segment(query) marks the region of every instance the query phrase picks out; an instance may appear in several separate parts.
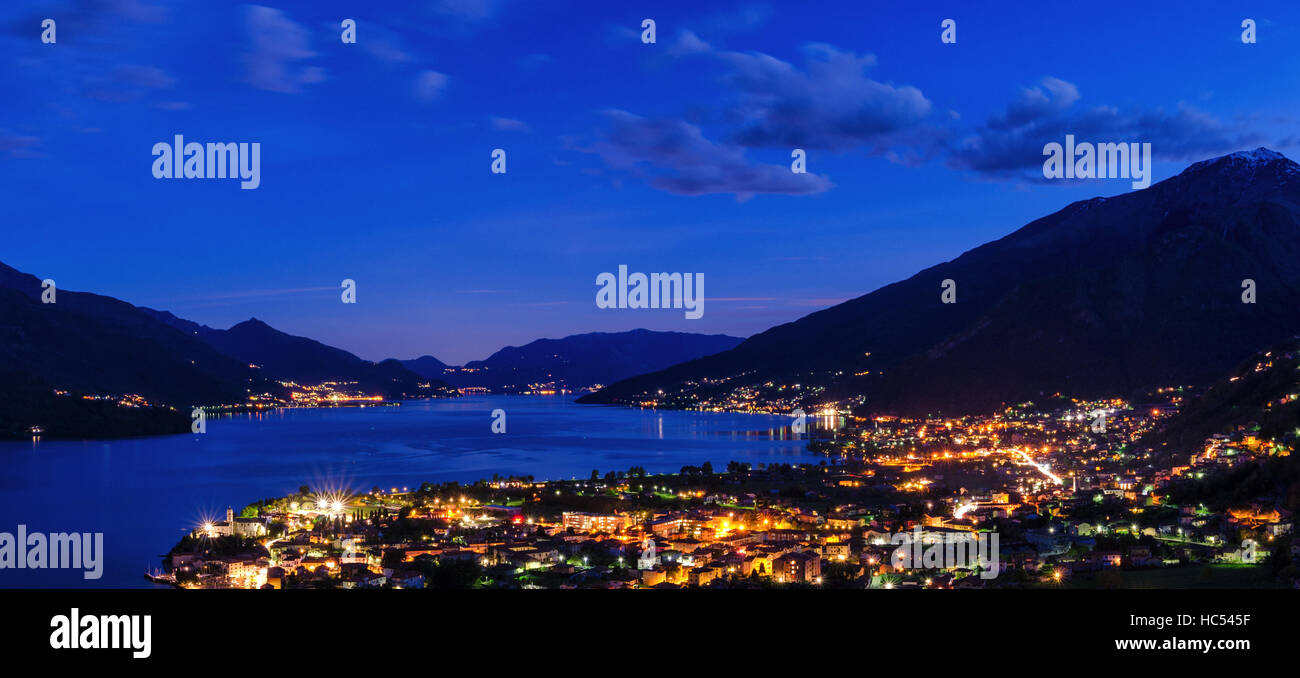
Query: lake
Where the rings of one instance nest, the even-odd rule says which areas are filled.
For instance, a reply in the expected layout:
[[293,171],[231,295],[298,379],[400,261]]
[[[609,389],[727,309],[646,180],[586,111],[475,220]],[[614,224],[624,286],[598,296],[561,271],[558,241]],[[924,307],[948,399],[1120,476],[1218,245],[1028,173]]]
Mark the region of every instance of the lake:
[[[0,532],[14,533],[20,523],[30,532],[104,532],[104,570],[101,580],[83,580],[82,570],[0,570],[0,587],[149,587],[142,573],[160,567],[160,555],[206,517],[223,519],[227,505],[237,510],[258,499],[294,493],[301,485],[339,487],[364,492],[372,487],[414,487],[425,481],[473,481],[499,475],[532,475],[539,479],[566,479],[642,465],[650,472],[671,472],[709,460],[720,471],[732,460],[760,463],[795,463],[820,459],[780,430],[791,421],[783,416],[644,410],[574,404],[570,396],[476,396],[445,400],[407,402],[395,407],[296,409],[209,418],[205,434],[98,441],[44,441],[0,444]],[[493,409],[506,411],[506,434],[491,433]]]

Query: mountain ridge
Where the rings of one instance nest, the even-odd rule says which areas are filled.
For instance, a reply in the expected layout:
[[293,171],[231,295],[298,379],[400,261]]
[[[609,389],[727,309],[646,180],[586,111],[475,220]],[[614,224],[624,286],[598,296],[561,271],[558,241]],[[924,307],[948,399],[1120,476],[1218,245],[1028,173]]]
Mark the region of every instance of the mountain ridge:
[[557,339],[541,338],[520,346],[505,346],[484,359],[466,362],[464,366],[447,371],[447,378],[458,386],[525,389],[532,384],[549,383],[574,390],[611,382],[624,377],[669,366],[687,360],[728,349],[741,342],[741,338],[724,335],[651,330],[640,328],[621,332],[594,332],[574,334]]
[[245,365],[220,353],[198,339],[157,320],[153,314],[122,300],[92,293],[57,289],[52,304],[41,303],[42,280],[0,263],[0,369],[36,376],[60,388],[89,393],[135,393],[154,401],[181,406],[242,402],[250,390],[265,388],[266,381]]
[[[1068,390],[1091,395],[1108,388],[1129,392],[1167,380],[1210,379],[1256,348],[1293,333],[1300,300],[1300,272],[1294,262],[1300,253],[1300,166],[1272,150],[1257,149],[1203,161],[1144,190],[1075,202],[990,242],[859,297],[756,334],[731,351],[619,382],[579,400],[590,403],[642,403],[664,389],[663,405],[687,407],[724,400],[737,386],[758,387],[770,382],[808,387],[803,399],[857,400],[863,410],[915,413],[995,408],[1002,404]],[[1188,343],[1195,327],[1215,327],[1225,323],[1238,327],[1240,336]],[[1238,300],[1244,278],[1251,278],[1269,295],[1268,304],[1245,305]],[[940,283],[948,278],[957,282],[957,304],[941,304]],[[1145,322],[1160,326],[1145,334],[1135,329]],[[1177,343],[1166,355],[1150,347]]]
[[420,386],[426,379],[392,358],[377,362],[367,361],[345,350],[330,346],[316,340],[283,332],[254,317],[236,324],[223,331],[179,318],[168,312],[149,309],[160,320],[196,336],[223,354],[254,365],[273,378],[311,385],[331,381],[356,382],[360,389],[369,392],[378,392],[388,399],[400,399],[433,395],[450,395],[450,386],[440,379],[431,380],[428,387]]

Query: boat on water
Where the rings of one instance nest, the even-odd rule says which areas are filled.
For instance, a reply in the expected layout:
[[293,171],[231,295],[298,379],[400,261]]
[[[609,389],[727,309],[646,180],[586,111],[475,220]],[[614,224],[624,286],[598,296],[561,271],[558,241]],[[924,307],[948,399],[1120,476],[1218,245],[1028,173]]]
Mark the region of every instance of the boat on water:
[[152,583],[174,587],[179,587],[173,574],[158,572],[153,572],[145,571],[144,578]]

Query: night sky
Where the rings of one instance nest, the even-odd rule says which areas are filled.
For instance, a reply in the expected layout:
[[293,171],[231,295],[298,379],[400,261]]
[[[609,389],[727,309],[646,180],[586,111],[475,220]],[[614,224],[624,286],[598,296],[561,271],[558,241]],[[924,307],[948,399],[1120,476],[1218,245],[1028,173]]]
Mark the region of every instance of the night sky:
[[[1132,191],[1128,180],[1044,181],[1042,145],[1071,133],[1083,141],[1152,143],[1157,182],[1193,161],[1263,145],[1297,158],[1300,92],[1300,6],[1295,3],[1135,2],[864,2],[770,3],[494,1],[233,3],[128,1],[19,2],[0,8],[1,262],[72,289],[98,292],[224,329],[251,316],[375,360],[429,354],[456,364],[538,338],[641,328],[749,335],[912,275],[1079,199]],[[261,143],[261,186],[242,191],[237,180],[162,180],[153,178],[151,147],[179,133],[189,141]],[[688,321],[681,310],[597,310],[595,277],[622,264],[634,271],[704,273],[704,318]],[[807,150],[808,175],[790,173],[792,148]],[[344,278],[357,280],[357,305],[339,302]],[[41,44],[41,20],[57,20],[57,44]],[[507,150],[507,174],[489,172],[494,148]],[[339,41],[345,17],[357,20],[357,44]],[[1257,21],[1258,44],[1241,43],[1244,18]],[[957,21],[957,44],[941,43],[941,21]],[[657,43],[640,42],[644,18],[657,21]]]

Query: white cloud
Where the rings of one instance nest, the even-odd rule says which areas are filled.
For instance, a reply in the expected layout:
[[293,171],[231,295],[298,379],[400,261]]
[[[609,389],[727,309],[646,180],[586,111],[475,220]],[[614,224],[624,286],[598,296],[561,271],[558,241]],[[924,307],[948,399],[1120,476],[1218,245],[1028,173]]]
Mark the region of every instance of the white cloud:
[[290,19],[281,11],[268,7],[253,5],[245,7],[244,17],[249,43],[248,48],[243,57],[246,68],[246,81],[256,88],[274,92],[291,93],[298,92],[300,85],[318,82],[324,80],[324,71],[321,67],[297,65],[297,62],[317,56],[309,44],[308,30]]
[[445,74],[431,70],[424,70],[416,75],[413,86],[413,97],[422,102],[431,102],[439,96],[445,87],[449,79]]
[[524,122],[516,119],[493,116],[489,116],[489,122],[495,129],[503,131],[509,131],[530,132],[531,128]]

